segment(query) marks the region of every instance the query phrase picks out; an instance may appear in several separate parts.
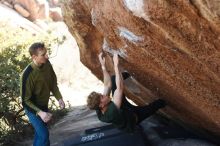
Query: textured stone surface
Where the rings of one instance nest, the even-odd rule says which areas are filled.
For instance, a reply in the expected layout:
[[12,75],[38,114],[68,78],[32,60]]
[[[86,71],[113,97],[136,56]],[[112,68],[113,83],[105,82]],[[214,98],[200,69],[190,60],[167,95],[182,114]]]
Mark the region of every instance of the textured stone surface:
[[155,0],[67,0],[63,6],[65,20],[71,32],[76,39],[80,49],[80,54],[81,60],[99,79],[103,79],[100,65],[98,61],[97,55],[102,49],[107,55],[107,63],[112,73],[112,65],[111,56],[114,51],[118,52],[120,56],[120,62],[122,70],[127,70],[133,77],[126,82],[126,95],[138,104],[142,105],[158,97],[164,98],[168,102],[169,106],[163,111],[171,118],[189,125],[198,130],[204,131],[220,136],[220,8],[220,1],[218,0]]
[[40,20],[45,20],[50,18],[54,21],[63,21],[63,19],[61,9],[59,5],[59,0],[20,0],[0,0],[0,4],[3,4],[8,7],[16,10],[19,14],[33,22]]
[[48,18],[49,14],[48,9],[49,9],[48,4],[49,3],[45,1],[47,0],[14,0],[16,1],[14,2],[19,4],[30,13],[29,19],[33,21],[35,21],[37,19],[44,19]]

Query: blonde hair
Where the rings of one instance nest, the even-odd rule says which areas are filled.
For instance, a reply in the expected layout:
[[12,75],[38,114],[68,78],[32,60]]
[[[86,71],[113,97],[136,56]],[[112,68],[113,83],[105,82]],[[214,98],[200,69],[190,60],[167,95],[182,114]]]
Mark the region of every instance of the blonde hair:
[[87,105],[89,109],[94,110],[99,108],[101,94],[96,92],[91,92],[87,98]]

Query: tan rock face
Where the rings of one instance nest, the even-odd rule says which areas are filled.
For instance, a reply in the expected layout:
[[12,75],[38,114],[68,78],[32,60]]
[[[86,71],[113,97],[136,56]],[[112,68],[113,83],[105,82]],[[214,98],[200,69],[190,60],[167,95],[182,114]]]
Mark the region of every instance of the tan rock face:
[[[81,61],[99,78],[103,78],[100,65],[98,61],[97,55],[102,49],[107,55],[107,64],[112,67],[111,56],[115,51],[119,53],[121,67],[132,75],[132,79],[126,82],[126,95],[138,104],[144,104],[158,97],[164,98],[170,104],[163,112],[172,118],[190,125],[197,129],[211,133],[220,137],[220,8],[220,2],[216,0],[211,1],[205,0],[139,0],[89,0],[85,1],[81,0],[68,0],[63,6],[65,20],[71,32],[76,39],[80,48]],[[111,67],[108,70],[113,71]]]
[[16,3],[20,5],[30,13],[29,19],[33,21],[35,21],[37,19],[45,19],[49,17],[49,6],[47,1],[45,0],[15,0],[15,5]]
[[49,13],[50,18],[54,21],[63,21],[62,13],[61,12],[61,8],[57,7],[55,8],[50,8]]

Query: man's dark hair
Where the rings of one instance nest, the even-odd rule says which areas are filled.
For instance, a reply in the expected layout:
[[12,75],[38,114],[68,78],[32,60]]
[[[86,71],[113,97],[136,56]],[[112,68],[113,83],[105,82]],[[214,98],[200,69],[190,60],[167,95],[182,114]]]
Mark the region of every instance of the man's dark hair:
[[45,47],[44,43],[38,42],[34,43],[29,47],[29,52],[31,56],[33,55],[37,55],[37,50],[40,49],[44,49]]
[[87,98],[87,106],[90,108],[88,109],[95,110],[99,108],[101,94],[96,92],[91,92],[89,96]]

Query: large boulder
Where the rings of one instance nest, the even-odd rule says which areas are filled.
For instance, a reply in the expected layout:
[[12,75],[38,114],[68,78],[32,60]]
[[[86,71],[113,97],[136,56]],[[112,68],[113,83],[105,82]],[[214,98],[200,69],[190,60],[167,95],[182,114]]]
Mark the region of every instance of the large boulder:
[[100,79],[102,79],[102,73],[100,65],[97,58],[97,54],[103,50],[107,55],[107,62],[110,72],[113,72],[111,57],[114,52],[118,52],[120,56],[120,63],[122,70],[126,70],[133,76],[126,83],[126,95],[136,103],[140,105],[145,104],[158,97],[165,99],[169,106],[162,111],[172,119],[184,124],[190,126],[199,131],[208,133],[220,137],[220,8],[220,2],[217,0],[210,1],[206,0],[112,0],[68,0],[63,3],[64,17],[65,21],[76,40],[79,46],[81,61]]
[[27,18],[32,21],[34,21],[38,19],[47,19],[49,16],[49,5],[47,1],[45,0],[15,0],[15,2],[14,3],[19,5],[23,7],[23,9],[24,9],[30,13],[28,17]]
[[41,20],[46,20],[51,19],[54,21],[63,21],[63,18],[60,6],[59,0],[0,0],[0,4],[1,3],[10,8],[12,8],[16,10],[19,14],[25,18],[26,18],[31,21],[34,22]]

